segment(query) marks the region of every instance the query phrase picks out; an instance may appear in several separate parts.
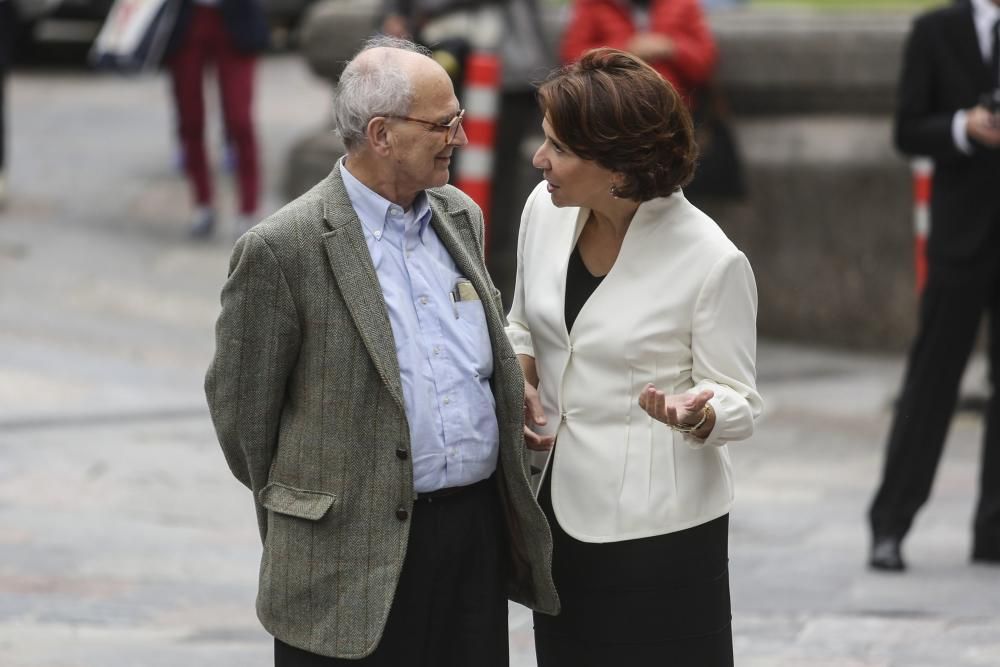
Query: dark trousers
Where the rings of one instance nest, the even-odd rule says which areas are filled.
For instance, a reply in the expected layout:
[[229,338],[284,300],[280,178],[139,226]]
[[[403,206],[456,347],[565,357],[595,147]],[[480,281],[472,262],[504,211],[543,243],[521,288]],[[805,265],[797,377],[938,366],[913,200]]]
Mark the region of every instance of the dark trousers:
[[928,498],[950,422],[956,406],[960,381],[975,341],[979,324],[984,311],[990,315],[989,349],[991,395],[988,404],[982,456],[979,500],[974,525],[974,554],[1000,556],[1000,410],[995,389],[1000,371],[1000,323],[996,319],[1000,311],[1000,268],[995,260],[969,267],[932,264],[920,308],[919,331],[910,353],[908,368],[888,441],[882,480],[868,514],[874,535],[902,538],[910,528],[917,512]]
[[502,573],[501,549],[503,525],[495,479],[488,479],[459,494],[429,501],[418,500],[414,507],[406,557],[383,635],[373,654],[361,660],[336,659],[316,655],[275,640],[275,667],[508,667],[507,603]]
[[196,5],[192,9],[191,22],[182,44],[169,60],[181,141],[183,147],[185,168],[192,185],[196,204],[209,207],[212,201],[212,184],[205,147],[204,74],[209,65],[215,65],[219,85],[226,135],[235,147],[240,198],[239,209],[242,214],[254,214],[259,200],[259,171],[257,146],[252,120],[252,108],[255,56],[237,50],[223,23],[219,9]]

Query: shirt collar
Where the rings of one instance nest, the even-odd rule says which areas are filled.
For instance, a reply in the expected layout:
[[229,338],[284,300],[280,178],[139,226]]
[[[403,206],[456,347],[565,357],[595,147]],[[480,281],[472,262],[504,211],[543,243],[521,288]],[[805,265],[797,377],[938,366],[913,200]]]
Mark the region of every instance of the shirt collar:
[[1000,8],[991,0],[972,0],[971,4],[973,8],[974,20],[978,23],[988,23],[990,30],[994,24],[1000,17]]
[[[383,237],[390,210],[402,211],[400,206],[386,199],[356,178],[346,167],[346,155],[337,163],[350,200],[365,230],[379,242]],[[415,199],[412,206],[414,217],[419,226],[419,235],[422,239],[431,217],[429,202],[425,192],[420,192]]]

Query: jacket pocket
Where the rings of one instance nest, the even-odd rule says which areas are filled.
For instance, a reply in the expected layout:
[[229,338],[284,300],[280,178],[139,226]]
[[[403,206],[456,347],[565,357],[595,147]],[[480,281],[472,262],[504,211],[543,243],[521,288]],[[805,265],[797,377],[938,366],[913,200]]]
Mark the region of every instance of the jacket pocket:
[[258,499],[262,506],[271,511],[277,513],[314,521],[321,519],[329,510],[336,500],[336,496],[330,493],[300,489],[277,482],[270,482],[258,493]]

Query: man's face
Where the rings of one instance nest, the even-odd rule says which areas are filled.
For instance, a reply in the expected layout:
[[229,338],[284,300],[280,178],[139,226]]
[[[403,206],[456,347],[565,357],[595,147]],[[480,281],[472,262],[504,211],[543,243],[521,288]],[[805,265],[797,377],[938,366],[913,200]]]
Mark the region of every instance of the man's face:
[[[392,140],[392,158],[396,184],[399,191],[416,193],[428,188],[441,186],[448,183],[452,156],[455,149],[468,143],[464,130],[460,128],[450,144],[445,129],[426,124],[399,119],[389,119]],[[433,61],[427,60],[413,75],[414,101],[406,115],[412,118],[440,124],[448,123],[459,113],[460,107],[450,80],[444,71]]]

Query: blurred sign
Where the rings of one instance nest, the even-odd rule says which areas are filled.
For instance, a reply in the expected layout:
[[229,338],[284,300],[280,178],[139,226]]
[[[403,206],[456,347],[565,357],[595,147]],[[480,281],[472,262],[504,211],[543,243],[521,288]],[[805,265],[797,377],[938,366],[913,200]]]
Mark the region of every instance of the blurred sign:
[[178,3],[174,0],[116,0],[107,19],[94,44],[91,58],[95,65],[126,71],[139,71],[156,67],[164,53],[177,15]]

